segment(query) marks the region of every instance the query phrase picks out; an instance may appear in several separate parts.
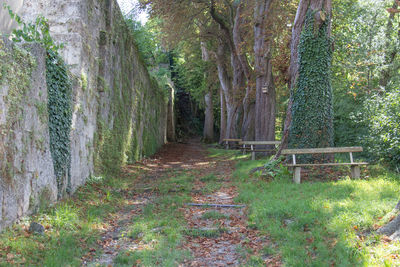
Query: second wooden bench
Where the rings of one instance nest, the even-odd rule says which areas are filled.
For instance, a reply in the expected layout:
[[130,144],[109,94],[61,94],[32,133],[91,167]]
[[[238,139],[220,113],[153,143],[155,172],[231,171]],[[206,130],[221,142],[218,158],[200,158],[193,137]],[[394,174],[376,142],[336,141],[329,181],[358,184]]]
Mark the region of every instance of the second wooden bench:
[[[252,160],[255,160],[255,153],[258,152],[272,152],[276,150],[276,146],[281,144],[281,141],[242,141],[238,144],[242,146],[243,153],[245,153],[247,151],[251,151],[252,155]],[[266,145],[274,145],[275,147],[275,149],[267,149],[257,148],[257,146],[264,146]]]
[[[362,152],[364,148],[360,147],[328,147],[326,148],[321,148],[299,149],[286,149],[282,150],[281,155],[292,155],[292,164],[284,164],[286,166],[294,168],[293,173],[293,179],[295,183],[299,184],[301,180],[301,167],[316,166],[351,166],[351,174],[352,178],[360,178],[360,166],[369,164],[364,162],[354,162],[353,156],[352,152]],[[296,162],[296,155],[301,154],[333,154],[335,153],[349,153],[350,162],[342,163],[310,163],[306,164],[300,163],[300,164]]]

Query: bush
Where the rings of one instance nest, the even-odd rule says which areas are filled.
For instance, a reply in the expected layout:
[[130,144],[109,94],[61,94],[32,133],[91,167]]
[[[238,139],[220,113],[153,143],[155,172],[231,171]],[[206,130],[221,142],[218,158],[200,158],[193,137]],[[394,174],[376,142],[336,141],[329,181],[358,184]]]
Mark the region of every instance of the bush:
[[367,149],[378,160],[388,163],[400,173],[400,89],[396,89],[383,95],[375,95],[365,102],[364,121],[369,127],[369,134],[362,141]]

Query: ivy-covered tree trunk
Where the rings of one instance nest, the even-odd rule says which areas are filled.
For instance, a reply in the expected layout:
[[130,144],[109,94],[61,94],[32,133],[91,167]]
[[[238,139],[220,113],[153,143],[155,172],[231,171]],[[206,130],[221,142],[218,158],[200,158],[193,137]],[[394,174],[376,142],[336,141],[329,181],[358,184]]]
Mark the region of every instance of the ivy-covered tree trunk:
[[301,33],[303,29],[305,23],[307,11],[310,9],[315,11],[319,11],[324,10],[325,14],[328,19],[327,22],[328,24],[326,33],[329,38],[331,29],[330,22],[329,18],[331,17],[332,7],[332,0],[300,0],[293,25],[290,45],[291,53],[289,71],[289,81],[288,86],[290,90],[290,98],[288,104],[284,125],[284,130],[282,136],[282,144],[277,152],[276,157],[280,155],[281,150],[287,147],[289,138],[290,127],[292,123],[293,94],[295,90],[297,85],[297,81],[299,77],[299,46]]
[[333,113],[332,92],[330,76],[330,71],[332,55],[332,43],[330,37],[330,23],[329,25],[330,16],[324,11],[320,9],[314,9],[310,7],[307,12],[304,27],[301,33],[298,49],[298,77],[295,81],[294,88],[292,92],[292,97],[293,103],[291,112],[292,120],[290,127],[289,140],[289,147],[296,148],[303,148],[326,147],[333,146]]

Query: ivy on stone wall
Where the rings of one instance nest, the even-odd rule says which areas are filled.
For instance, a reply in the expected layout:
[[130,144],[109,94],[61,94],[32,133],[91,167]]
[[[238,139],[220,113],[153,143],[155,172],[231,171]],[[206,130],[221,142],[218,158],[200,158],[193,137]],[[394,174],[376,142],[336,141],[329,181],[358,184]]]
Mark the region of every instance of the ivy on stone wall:
[[304,28],[301,34],[299,46],[299,74],[295,90],[293,94],[292,121],[290,129],[289,147],[294,148],[312,148],[333,146],[333,112],[332,91],[330,73],[332,54],[331,46],[332,42],[328,34],[328,27],[329,17],[324,21],[319,29],[314,29],[314,18],[315,12],[308,10]]
[[71,83],[68,76],[68,72],[65,64],[58,54],[51,50],[47,50],[46,69],[46,79],[48,91],[48,103],[49,123],[50,145],[55,173],[57,181],[58,193],[58,198],[62,197],[65,189],[68,194],[71,189],[70,173],[71,163],[70,136],[72,117],[71,98]]

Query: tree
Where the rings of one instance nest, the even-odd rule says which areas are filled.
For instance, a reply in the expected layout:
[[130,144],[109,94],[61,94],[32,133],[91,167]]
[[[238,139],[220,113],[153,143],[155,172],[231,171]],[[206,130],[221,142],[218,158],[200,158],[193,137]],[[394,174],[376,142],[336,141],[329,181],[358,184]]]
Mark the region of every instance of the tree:
[[[297,11],[292,30],[292,37],[290,46],[291,52],[289,71],[289,80],[290,96],[284,126],[284,131],[282,135],[282,144],[276,155],[276,157],[280,155],[280,151],[288,145],[290,130],[292,126],[293,114],[294,94],[298,85],[300,63],[299,60],[299,45],[302,31],[306,23],[307,12],[312,13],[313,15],[313,24],[308,25],[317,36],[329,39],[331,28],[330,21],[332,9],[332,4],[331,0],[300,0]],[[312,64],[314,64],[319,62],[313,62]],[[324,35],[326,36],[320,36],[320,34]],[[320,31],[322,26],[322,32]]]
[[254,9],[254,51],[256,80],[256,95],[255,118],[255,140],[275,140],[275,115],[276,103],[275,88],[273,80],[271,53],[271,37],[272,33],[267,31],[267,25],[269,17],[272,0],[264,0],[262,1],[256,1],[256,5]]
[[[221,89],[220,96],[221,110],[221,138],[235,138],[241,136],[246,139],[275,140],[275,90],[272,72],[271,47],[273,36],[272,31],[267,31],[273,0],[254,1],[244,0],[236,1],[200,0],[187,2],[177,1],[146,0],[144,4],[151,5],[153,14],[161,18],[165,26],[164,30],[169,35],[168,39],[181,39],[196,36],[202,41],[207,43],[207,49],[212,59],[216,64]],[[264,87],[268,87],[267,94],[262,92]],[[247,16],[252,9],[254,16]],[[176,32],[180,32],[180,37],[176,36]],[[247,50],[253,45],[252,51]]]

